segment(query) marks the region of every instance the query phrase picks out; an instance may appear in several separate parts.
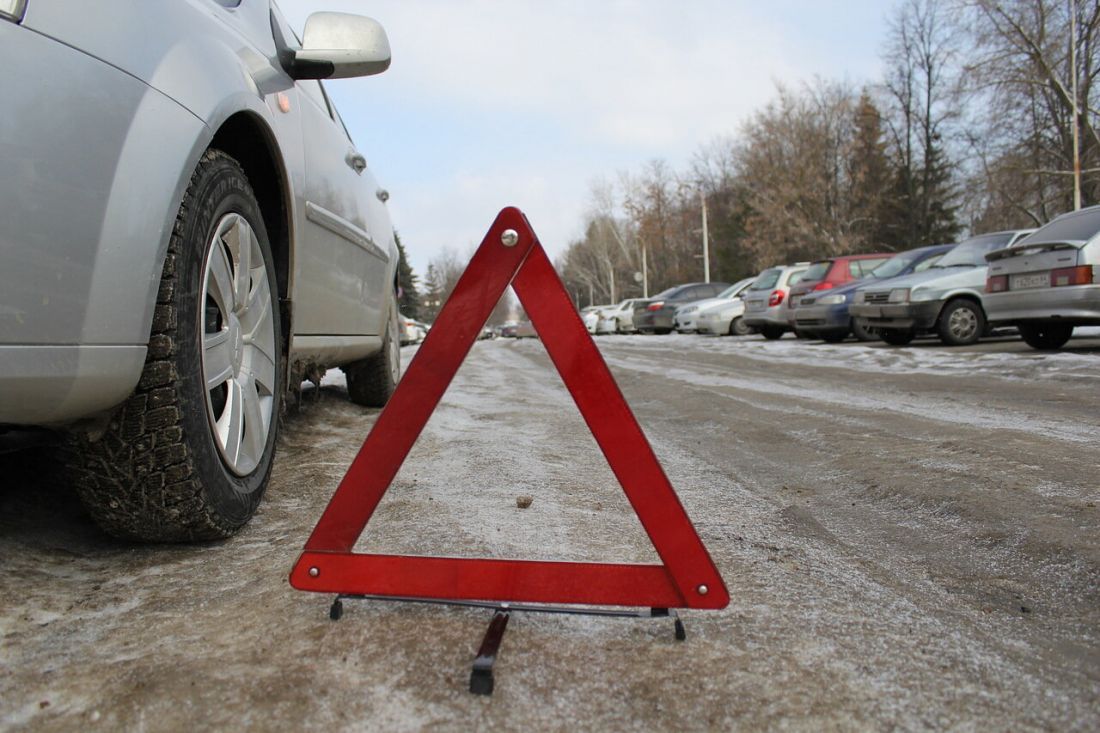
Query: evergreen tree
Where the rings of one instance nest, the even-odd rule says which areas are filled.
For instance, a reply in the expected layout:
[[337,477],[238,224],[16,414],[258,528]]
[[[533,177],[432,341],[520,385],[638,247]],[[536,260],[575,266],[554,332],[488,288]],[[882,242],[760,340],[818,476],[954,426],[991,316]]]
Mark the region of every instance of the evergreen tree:
[[399,254],[397,274],[399,290],[399,309],[405,315],[414,319],[420,319],[420,296],[417,283],[419,278],[413,271],[407,260],[406,253],[398,233],[395,230],[394,235]]
[[881,249],[890,240],[884,226],[884,218],[886,214],[886,199],[891,183],[891,172],[881,114],[865,89],[859,99],[854,115],[854,134],[849,162],[851,187],[852,234],[857,243],[857,248],[869,251]]

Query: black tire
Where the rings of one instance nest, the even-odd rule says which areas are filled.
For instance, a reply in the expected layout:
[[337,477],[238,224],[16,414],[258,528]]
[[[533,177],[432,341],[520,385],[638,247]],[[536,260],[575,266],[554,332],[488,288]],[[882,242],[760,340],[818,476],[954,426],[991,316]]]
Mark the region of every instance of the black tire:
[[784,335],[785,329],[774,327],[768,327],[767,326],[759,328],[759,333],[764,336],[765,339],[772,340],[778,340]]
[[[164,265],[144,370],[135,392],[114,415],[102,437],[73,436],[66,450],[75,489],[95,521],[108,533],[126,540],[173,542],[218,539],[230,536],[252,518],[267,485],[273,460],[283,393],[281,330],[274,263],[262,216],[247,177],[237,162],[219,150],[208,150],[200,159],[178,212]],[[210,316],[209,299],[202,301],[207,254],[213,253],[216,228],[234,214],[244,218],[257,239],[265,266],[270,299],[251,313],[269,314],[274,325],[269,424],[254,469],[240,475],[232,470],[215,438],[208,401],[218,388],[207,394],[203,358],[203,324]],[[248,275],[248,303],[251,308],[254,284],[260,276]],[[248,416],[239,418],[243,444]],[[247,372],[257,375],[254,364]]]
[[1020,324],[1018,328],[1023,340],[1031,347],[1037,350],[1057,350],[1066,344],[1073,334],[1074,326],[1062,324]]
[[388,305],[389,313],[381,350],[375,354],[362,360],[346,365],[342,368],[347,379],[348,393],[350,399],[353,403],[368,407],[383,407],[395,390],[400,377],[400,358],[398,330],[398,310],[397,295],[393,294]]
[[752,334],[752,329],[744,323],[743,317],[736,317],[731,322],[729,332],[730,336],[746,336]]
[[888,329],[881,329],[879,332],[880,338],[886,343],[893,346],[905,346],[912,342],[915,336],[914,332],[908,330]]
[[864,325],[856,319],[851,319],[850,330],[857,340],[864,342],[876,341],[880,339],[879,330],[872,327]]
[[968,299],[961,298],[949,302],[944,308],[940,315],[937,330],[941,340],[945,344],[951,346],[958,346],[974,344],[979,340],[985,331],[986,320],[981,308],[976,302]]

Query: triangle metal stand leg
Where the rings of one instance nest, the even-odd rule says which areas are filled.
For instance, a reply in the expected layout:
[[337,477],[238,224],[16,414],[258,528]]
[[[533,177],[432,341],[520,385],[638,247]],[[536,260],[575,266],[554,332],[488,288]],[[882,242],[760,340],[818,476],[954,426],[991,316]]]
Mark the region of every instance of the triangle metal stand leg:
[[677,642],[686,640],[685,626],[674,608],[653,608],[637,610],[535,605],[406,597],[340,594],[335,597],[330,607],[329,618],[335,622],[343,618],[343,600],[361,600],[442,605],[461,607],[490,609],[494,612],[472,666],[469,685],[470,693],[481,695],[492,695],[495,686],[494,667],[511,613],[520,612],[622,618],[671,618],[674,622],[674,637]]

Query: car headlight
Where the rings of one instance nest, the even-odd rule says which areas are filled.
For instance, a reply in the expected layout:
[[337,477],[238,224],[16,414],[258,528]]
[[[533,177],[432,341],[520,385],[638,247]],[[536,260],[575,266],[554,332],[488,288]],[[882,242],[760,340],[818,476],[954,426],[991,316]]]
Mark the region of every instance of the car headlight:
[[897,288],[890,291],[888,298],[888,303],[904,303],[910,301],[910,290],[906,288]]
[[0,18],[9,19],[17,22],[21,21],[25,12],[26,4],[26,0],[0,0]]
[[913,302],[923,302],[936,300],[941,297],[941,293],[933,290],[928,290],[914,289],[910,295],[910,300]]
[[853,303],[857,304],[861,304],[865,302],[866,296],[865,292],[861,291],[857,291],[854,296]]
[[847,299],[845,294],[832,294],[821,297],[817,299],[818,304],[823,305],[832,305],[843,304]]

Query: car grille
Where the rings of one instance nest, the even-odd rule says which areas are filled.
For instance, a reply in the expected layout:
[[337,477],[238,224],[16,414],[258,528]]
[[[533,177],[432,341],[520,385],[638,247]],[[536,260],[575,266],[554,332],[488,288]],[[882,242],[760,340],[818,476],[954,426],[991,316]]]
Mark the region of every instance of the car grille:
[[880,291],[876,292],[865,292],[864,302],[870,304],[883,304],[888,303],[890,293],[887,291]]

